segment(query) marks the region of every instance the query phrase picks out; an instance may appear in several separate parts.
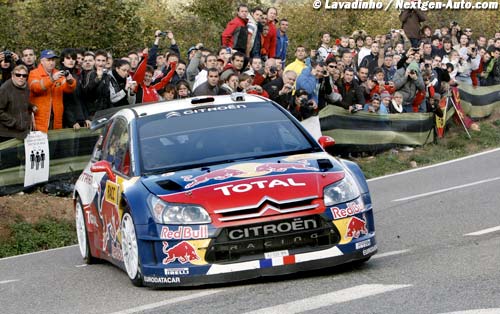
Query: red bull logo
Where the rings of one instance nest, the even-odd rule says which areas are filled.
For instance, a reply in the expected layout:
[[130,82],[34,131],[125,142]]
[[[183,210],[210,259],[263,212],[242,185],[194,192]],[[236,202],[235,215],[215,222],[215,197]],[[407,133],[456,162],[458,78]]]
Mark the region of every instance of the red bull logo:
[[346,236],[348,238],[357,238],[361,236],[361,234],[368,234],[368,231],[366,227],[366,221],[362,219],[356,217],[352,217],[347,227]]
[[313,170],[317,171],[318,169],[313,167],[309,167],[306,163],[302,163],[296,162],[298,163],[266,163],[258,166],[254,169],[258,172],[284,172],[288,170],[288,169],[303,170]]
[[163,253],[167,255],[163,260],[163,264],[168,264],[177,260],[179,263],[183,264],[200,259],[196,252],[195,248],[188,242],[186,241],[181,242],[174,246],[168,249],[168,242],[163,240]]
[[211,180],[223,180],[239,175],[245,174],[243,170],[224,168],[226,169],[221,169],[213,171],[207,173],[193,178],[192,176],[186,176],[182,177],[184,181],[191,182],[184,187],[187,189],[199,185],[199,184],[207,182]]

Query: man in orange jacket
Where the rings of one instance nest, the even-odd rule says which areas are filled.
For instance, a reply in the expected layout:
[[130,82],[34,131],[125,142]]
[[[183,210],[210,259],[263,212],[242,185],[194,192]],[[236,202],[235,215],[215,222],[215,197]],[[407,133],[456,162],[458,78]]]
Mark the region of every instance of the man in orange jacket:
[[53,50],[43,50],[40,57],[40,63],[38,67],[30,72],[28,81],[28,85],[30,90],[30,102],[37,107],[35,114],[35,129],[47,133],[49,129],[62,129],[62,124],[64,107],[63,104],[63,93],[72,93],[76,87],[76,81],[69,72],[61,71],[55,69],[56,61],[57,56]]

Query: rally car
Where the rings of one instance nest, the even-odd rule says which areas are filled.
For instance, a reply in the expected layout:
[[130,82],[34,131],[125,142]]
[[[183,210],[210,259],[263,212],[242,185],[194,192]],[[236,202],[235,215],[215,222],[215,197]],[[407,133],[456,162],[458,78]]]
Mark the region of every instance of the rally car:
[[325,148],[334,144],[334,139],[325,136],[315,139],[281,106],[263,97],[239,94],[224,96],[193,98],[123,108],[109,118],[97,119],[96,126],[102,125],[103,129],[90,161],[75,185],[74,197],[76,224],[80,253],[88,264],[103,258],[125,270],[135,286],[191,286],[234,281],[322,268],[355,261],[365,262],[377,251],[371,198],[363,173],[355,163],[335,158],[325,152]]

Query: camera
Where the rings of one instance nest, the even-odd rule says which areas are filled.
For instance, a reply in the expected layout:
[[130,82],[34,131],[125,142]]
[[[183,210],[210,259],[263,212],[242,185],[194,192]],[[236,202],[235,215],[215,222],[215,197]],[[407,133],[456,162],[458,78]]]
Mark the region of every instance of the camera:
[[452,26],[456,26],[459,24],[455,21],[452,21],[451,24]]
[[273,73],[273,74],[277,72],[277,67],[275,66],[271,66],[269,71],[271,72],[269,73]]
[[325,70],[324,70],[320,73],[324,76],[327,76],[328,74],[329,73]]
[[64,70],[63,73],[64,76],[67,77],[70,75],[70,71],[68,70]]
[[167,33],[168,32],[160,32],[159,35],[161,37],[166,37]]
[[425,69],[426,68],[430,68],[431,66],[432,65],[425,63],[427,64],[424,64]]
[[471,50],[471,52],[474,52],[472,53],[476,52],[477,48],[476,47],[472,47]]
[[357,113],[359,110],[356,106],[353,105],[353,108],[351,110],[351,114]]
[[7,63],[11,63],[12,61],[12,52],[8,50],[6,50],[2,52],[4,56],[4,62]]
[[410,74],[414,75],[415,74],[417,73],[413,70],[410,70]]

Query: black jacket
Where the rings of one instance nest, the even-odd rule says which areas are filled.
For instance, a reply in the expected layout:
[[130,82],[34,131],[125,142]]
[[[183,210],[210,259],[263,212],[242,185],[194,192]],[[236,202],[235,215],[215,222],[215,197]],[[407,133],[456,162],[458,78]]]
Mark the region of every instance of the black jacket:
[[29,133],[32,119],[31,111],[33,106],[29,102],[29,90],[28,86],[23,88],[15,86],[11,79],[8,79],[0,88],[0,137],[13,137],[20,139],[24,139],[27,135]]

